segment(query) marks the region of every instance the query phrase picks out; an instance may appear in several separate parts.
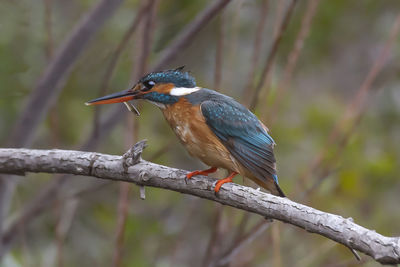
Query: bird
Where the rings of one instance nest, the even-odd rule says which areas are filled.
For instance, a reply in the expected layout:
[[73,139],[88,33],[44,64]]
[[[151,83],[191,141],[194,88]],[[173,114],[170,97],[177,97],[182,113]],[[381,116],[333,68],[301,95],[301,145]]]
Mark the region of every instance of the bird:
[[220,168],[228,170],[230,174],[225,178],[217,181],[214,188],[216,195],[220,190],[223,184],[230,182],[238,174],[250,179],[275,196],[286,197],[279,185],[276,165],[276,161],[273,151],[275,144],[274,140],[268,133],[268,128],[247,108],[232,98],[213,90],[196,86],[195,79],[190,72],[184,70],[182,66],[174,69],[152,72],[144,76],[130,89],[91,100],[84,104],[89,105],[95,105],[127,102],[131,100],[145,100],[159,107],[168,123],[180,141],[188,151],[190,155],[199,159],[210,168],[205,170],[197,170],[186,174],[186,180],[198,175],[208,175],[215,172]]

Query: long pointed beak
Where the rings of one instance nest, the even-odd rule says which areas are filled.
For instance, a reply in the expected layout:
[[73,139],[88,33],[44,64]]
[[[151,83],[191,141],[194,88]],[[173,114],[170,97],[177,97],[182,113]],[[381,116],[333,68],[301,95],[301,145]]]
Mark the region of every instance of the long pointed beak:
[[131,90],[126,90],[124,91],[112,94],[95,99],[89,101],[84,104],[88,105],[92,105],[109,104],[115,103],[126,102],[134,99],[137,92],[135,92]]

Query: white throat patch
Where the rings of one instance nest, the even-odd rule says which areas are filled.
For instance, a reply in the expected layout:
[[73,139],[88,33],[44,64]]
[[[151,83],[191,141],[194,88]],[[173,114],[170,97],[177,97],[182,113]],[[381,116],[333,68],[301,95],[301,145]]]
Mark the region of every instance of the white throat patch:
[[200,87],[189,88],[183,87],[175,87],[170,91],[170,95],[177,96],[181,96],[190,94],[197,91],[201,89]]

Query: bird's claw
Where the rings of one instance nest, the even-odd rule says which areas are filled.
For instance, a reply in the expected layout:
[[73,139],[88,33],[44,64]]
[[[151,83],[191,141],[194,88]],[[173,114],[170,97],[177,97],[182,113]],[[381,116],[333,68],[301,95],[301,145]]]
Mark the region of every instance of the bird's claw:
[[192,171],[194,172],[190,172],[185,175],[185,183],[187,184],[189,179],[190,179],[194,176],[198,174],[199,171]]
[[214,182],[212,188],[214,192],[215,197],[219,197],[219,190],[222,185],[221,184],[217,190],[217,188],[219,180],[218,180]]
[[223,179],[216,181],[214,188],[215,195],[218,196],[218,194],[223,184],[232,182],[233,177],[237,175],[239,173],[233,172],[229,175],[229,176]]

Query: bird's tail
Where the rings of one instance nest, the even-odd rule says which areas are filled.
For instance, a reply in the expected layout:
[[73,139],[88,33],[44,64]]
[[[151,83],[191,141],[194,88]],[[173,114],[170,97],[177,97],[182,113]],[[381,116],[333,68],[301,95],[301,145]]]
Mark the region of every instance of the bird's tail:
[[278,178],[276,174],[273,174],[274,186],[276,190],[275,195],[277,195],[281,197],[286,197],[279,185],[278,180]]
[[268,190],[271,194],[282,197],[286,197],[279,185],[278,182],[277,175],[273,173],[272,177],[270,176],[265,179],[262,180],[258,179],[251,179],[260,186]]
[[274,182],[276,190],[278,194],[277,195],[281,197],[286,197],[286,196],[283,192],[278,183]]

